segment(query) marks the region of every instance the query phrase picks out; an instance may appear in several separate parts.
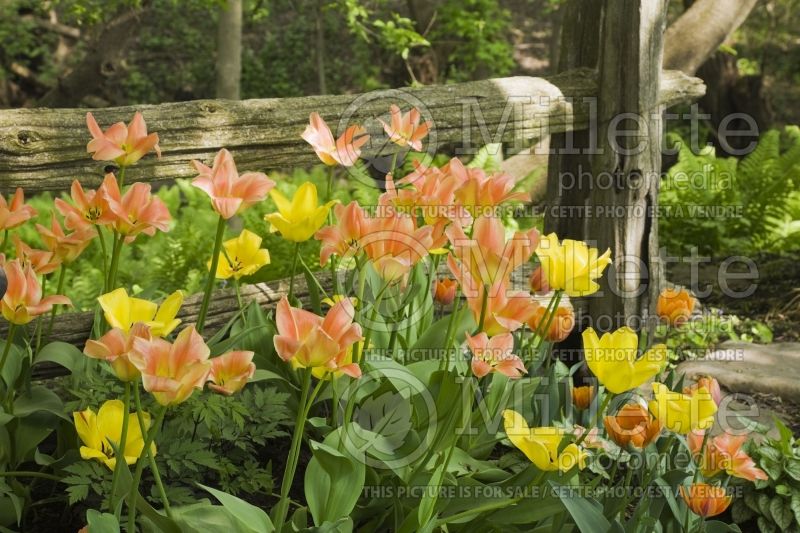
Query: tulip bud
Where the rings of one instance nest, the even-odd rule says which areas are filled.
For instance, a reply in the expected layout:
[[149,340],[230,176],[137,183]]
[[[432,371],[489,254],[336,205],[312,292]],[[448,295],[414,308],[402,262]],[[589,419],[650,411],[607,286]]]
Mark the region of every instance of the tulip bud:
[[604,425],[611,439],[618,445],[623,448],[629,445],[639,449],[643,449],[657,438],[661,431],[661,423],[652,417],[646,408],[638,404],[626,404],[614,415],[604,417]]
[[719,383],[715,378],[708,376],[700,377],[695,384],[688,386],[683,389],[683,393],[686,395],[691,396],[697,391],[702,388],[705,388],[711,395],[713,400],[718,407],[721,401],[721,391]]
[[715,516],[725,511],[732,501],[732,496],[728,494],[724,487],[712,485],[705,483],[694,483],[687,490],[684,486],[680,486],[679,489],[682,497],[689,508],[695,514],[705,518]]
[[548,284],[547,279],[541,266],[537,266],[533,272],[530,278],[530,284],[532,292],[537,293],[545,293],[550,292],[550,288]]
[[561,342],[573,331],[575,324],[575,318],[574,313],[571,307],[563,306],[557,307],[553,313],[552,321],[546,314],[545,316],[546,306],[540,306],[536,309],[534,314],[528,322],[529,327],[534,331],[538,330],[542,321],[546,322],[540,327],[544,327],[549,320],[550,325],[547,331],[542,332],[544,339],[550,342]]
[[594,396],[594,386],[581,386],[579,387],[572,387],[572,400],[576,408],[583,410],[588,408]]
[[680,326],[688,320],[693,312],[696,301],[685,289],[676,290],[674,289],[665,289],[659,296],[657,304],[657,313],[659,317],[674,327]]
[[440,278],[435,281],[434,288],[434,299],[442,305],[445,306],[452,304],[455,298],[457,283],[454,279],[447,277],[443,278]]

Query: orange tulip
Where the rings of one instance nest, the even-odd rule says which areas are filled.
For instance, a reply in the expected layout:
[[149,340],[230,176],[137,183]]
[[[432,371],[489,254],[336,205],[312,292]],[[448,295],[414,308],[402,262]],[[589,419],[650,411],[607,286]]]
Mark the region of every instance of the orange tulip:
[[576,408],[583,410],[588,408],[594,396],[594,386],[580,386],[578,387],[572,387],[572,401]]
[[263,201],[276,183],[263,173],[255,172],[249,172],[239,175],[233,157],[228,150],[222,148],[215,157],[211,168],[196,160],[191,161],[199,175],[192,181],[192,185],[204,191],[211,199],[214,210],[225,219],[229,219],[252,205]]
[[14,195],[8,201],[0,194],[0,230],[9,230],[20,226],[37,215],[37,211],[32,207],[24,203],[24,192],[22,188],[17,188]]
[[363,234],[359,243],[377,271],[386,282],[390,282],[405,279],[412,267],[428,254],[429,250],[433,248],[432,227],[428,226],[417,228],[415,219],[394,209],[387,209],[388,213],[382,212],[377,216],[366,219]]
[[360,156],[362,146],[370,139],[363,127],[357,125],[349,126],[340,137],[335,140],[328,126],[318,113],[314,112],[310,116],[309,124],[300,136],[310,144],[321,161],[326,165],[332,166],[337,164],[347,167],[353,166]]
[[652,417],[646,408],[638,404],[625,404],[616,415],[604,417],[604,425],[611,439],[621,447],[632,446],[639,449],[643,449],[652,442],[660,435],[662,427],[660,422]]
[[116,177],[112,172],[105,175],[103,183],[97,191],[85,191],[78,180],[74,180],[71,187],[72,205],[60,198],[55,199],[55,207],[65,218],[64,224],[67,229],[77,230],[94,225],[111,223],[114,219],[113,215],[109,212],[108,203],[106,199],[106,190],[112,186],[108,183],[113,181],[116,188]]
[[474,221],[472,228],[472,237],[468,237],[460,226],[453,224],[447,228],[446,233],[453,247],[453,253],[459,260],[464,269],[467,269],[473,278],[486,285],[492,285],[501,280],[507,280],[510,276],[511,272],[529,260],[538,245],[539,233],[535,228],[525,232],[516,232],[512,238],[507,241],[505,235],[505,229],[500,218],[481,216]]
[[62,295],[53,295],[42,298],[42,289],[37,277],[30,265],[23,268],[18,259],[6,262],[4,268],[7,280],[7,289],[0,303],[0,310],[5,318],[10,322],[17,325],[23,325],[29,323],[37,316],[49,312],[53,306],[58,304],[71,305],[70,299]]
[[[742,448],[747,439],[745,435],[735,435],[725,432],[712,438],[708,438],[702,456],[699,460],[701,470],[706,477],[711,477],[723,471],[732,476],[752,481],[769,479],[767,474],[757,466],[753,460]],[[694,456],[699,455],[703,446],[705,431],[699,430],[690,433],[687,437],[687,445]]]
[[123,167],[134,164],[151,150],[155,150],[158,158],[162,155],[158,144],[159,138],[157,133],[148,135],[146,125],[141,112],[136,112],[130,124],[126,126],[123,121],[116,123],[104,132],[99,126],[90,111],[86,116],[87,125],[93,138],[87,145],[87,152],[93,153],[93,160],[112,161]]
[[571,306],[558,306],[553,313],[552,320],[549,316],[545,317],[546,306],[538,305],[533,315],[527,322],[530,328],[534,331],[538,331],[542,321],[550,321],[550,326],[547,331],[543,332],[543,338],[549,342],[561,342],[573,331],[575,324],[575,317]]
[[107,180],[104,184],[104,195],[111,213],[113,227],[119,234],[124,235],[126,242],[131,242],[141,233],[152,237],[158,229],[163,232],[169,231],[169,225],[171,218],[168,208],[161,199],[151,193],[151,185],[139,182],[133,184],[123,196],[120,191],[116,180]]
[[392,142],[402,147],[407,146],[414,150],[419,151],[423,150],[421,140],[427,136],[430,126],[430,122],[420,123],[421,117],[420,113],[416,108],[412,108],[408,113],[403,114],[398,106],[394,104],[390,106],[391,120],[390,125],[380,120],[386,133]]
[[25,243],[15,234],[13,237],[16,252],[16,256],[20,261],[22,267],[30,266],[37,275],[43,275],[51,273],[58,269],[61,264],[61,260],[51,251],[34,249]]
[[691,511],[695,514],[705,518],[715,516],[725,511],[732,501],[732,495],[729,495],[724,487],[712,485],[705,483],[694,483],[687,489],[683,486],[679,487],[680,492],[683,499]]
[[458,284],[455,279],[447,277],[436,279],[434,286],[434,299],[442,305],[445,306],[450,305],[454,301]]
[[84,354],[91,358],[103,360],[108,362],[118,379],[127,382],[137,380],[142,373],[130,362],[130,355],[134,348],[134,338],[140,338],[146,341],[151,341],[150,327],[140,322],[133,325],[128,333],[119,328],[113,328],[97,340],[87,340],[84,349]]
[[241,390],[250,378],[254,375],[256,367],[252,360],[255,353],[251,351],[232,351],[211,359],[211,368],[208,379],[210,380],[209,388],[219,393],[227,395],[231,395]]
[[341,258],[353,255],[359,248],[358,244],[366,227],[366,221],[367,215],[356,201],[351,201],[348,205],[336,204],[333,208],[336,221],[335,225],[327,226],[316,232],[315,238],[321,242],[320,257],[320,265],[325,266],[333,254]]
[[133,350],[129,355],[130,362],[141,372],[144,389],[152,394],[155,400],[163,406],[175,405],[183,402],[189,398],[195,389],[202,389],[209,375],[211,364],[208,360],[211,351],[192,325],[179,332],[174,344],[158,337],[148,340],[138,337],[133,338]]
[[461,183],[453,176],[443,172],[439,168],[426,166],[417,161],[412,161],[415,170],[396,182],[397,186],[409,184],[408,188],[397,189],[390,175],[386,177],[386,192],[380,198],[381,205],[392,205],[416,216],[421,216],[427,225],[441,224],[442,229],[452,221],[465,226],[471,223],[472,217],[466,209],[455,201],[455,191]]
[[37,229],[47,250],[53,253],[55,258],[59,259],[62,263],[71,263],[83,252],[97,234],[96,230],[91,227],[82,227],[67,235],[57,220],[54,211],[51,215],[51,225],[50,229],[40,224],[35,224]]
[[691,396],[703,387],[710,393],[713,400],[718,407],[721,403],[722,397],[720,386],[718,382],[715,378],[708,376],[700,377],[695,384],[685,387],[683,391],[685,395]]
[[513,192],[517,182],[515,178],[509,174],[505,173],[487,174],[482,168],[466,168],[458,158],[453,158],[442,170],[446,174],[454,177],[459,184],[455,192],[455,200],[476,217],[483,213],[489,208],[495,207],[510,201],[530,201],[529,193],[521,192]]
[[509,332],[489,338],[486,333],[482,332],[473,337],[466,333],[466,342],[473,355],[471,362],[471,368],[474,375],[480,378],[492,372],[499,372],[512,379],[519,378],[527,372],[521,359],[513,353],[513,337]]
[[[501,280],[488,288],[484,318],[483,331],[491,336],[514,331],[527,322],[534,314],[538,305],[526,291],[509,290],[507,280]],[[460,284],[475,321],[477,324],[483,311],[484,287],[475,280],[468,271],[461,269],[451,255],[448,259],[448,266],[452,274]]]
[[673,326],[680,326],[690,318],[696,303],[696,301],[687,290],[683,289],[678,290],[674,289],[665,289],[659,296],[657,303],[657,314],[664,320]]
[[342,299],[329,310],[326,316],[322,317],[302,309],[291,307],[287,298],[283,297],[277,306],[276,317],[277,333],[273,340],[276,351],[283,360],[301,368],[323,368],[333,372],[339,371],[356,378],[362,376],[358,364],[348,361],[348,351],[351,346],[362,339],[361,325],[353,323],[354,307],[349,299]]

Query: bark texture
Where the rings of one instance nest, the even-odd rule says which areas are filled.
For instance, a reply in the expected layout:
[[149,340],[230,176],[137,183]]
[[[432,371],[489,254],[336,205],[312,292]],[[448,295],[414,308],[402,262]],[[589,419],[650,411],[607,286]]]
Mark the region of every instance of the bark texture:
[[[567,95],[580,101],[597,94],[597,75],[589,69],[577,69],[548,78],[514,77],[450,85],[376,91],[360,95],[315,96],[296,98],[235,101],[202,100],[187,102],[110,108],[92,111],[104,129],[116,121],[129,121],[136,110],[143,112],[149,131],[159,132],[162,154],[161,161],[150,155],[128,170],[128,180],[156,181],[197,175],[189,161],[195,158],[209,163],[220,148],[227,147],[233,152],[240,170],[289,168],[318,161],[313,152],[300,136],[312,111],[320,112],[337,135],[350,123],[364,124],[372,138],[363,151],[367,158],[394,150],[394,144],[386,145],[382,127],[377,118],[389,121],[389,104],[398,103],[405,109],[415,105],[434,126],[425,146],[432,152],[445,143],[457,154],[468,153],[487,143],[504,141],[523,146],[553,133],[583,129],[588,125],[589,111],[586,105],[573,105],[562,98]],[[0,192],[6,194],[19,186],[31,191],[64,191],[76,177],[87,186],[97,186],[101,181],[108,163],[93,161],[86,153],[86,144],[90,138],[85,123],[85,109],[17,109],[0,111]],[[659,103],[669,105],[698,99],[704,92],[702,81],[672,70],[663,74],[658,95]]]
[[218,24],[216,70],[216,96],[221,99],[240,100],[241,74],[242,27],[242,0],[227,0],[220,10]]
[[693,76],[702,64],[714,54],[719,47],[744,21],[759,0],[697,0],[667,29],[664,37],[665,43],[663,62],[664,68],[679,70]]

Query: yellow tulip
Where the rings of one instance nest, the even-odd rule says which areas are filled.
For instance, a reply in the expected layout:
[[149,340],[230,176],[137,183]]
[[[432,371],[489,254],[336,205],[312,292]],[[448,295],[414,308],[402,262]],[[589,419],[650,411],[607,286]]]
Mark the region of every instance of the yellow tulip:
[[119,328],[127,334],[134,324],[141,322],[149,327],[151,335],[155,337],[162,337],[167,335],[171,332],[180,324],[181,320],[175,318],[183,302],[183,292],[175,291],[163,301],[160,307],[154,302],[129,296],[124,288],[120,288],[97,298],[104,312],[106,320],[111,327]]
[[579,469],[585,468],[588,454],[574,443],[567,444],[559,454],[559,448],[567,432],[562,428],[548,427],[529,428],[524,418],[514,410],[503,410],[505,432],[514,446],[521,450],[536,467],[543,471],[558,471],[565,472],[577,465]]
[[318,205],[317,189],[313,183],[305,182],[296,191],[291,201],[276,189],[270,190],[270,195],[276,204],[278,212],[265,215],[265,219],[271,226],[271,230],[280,232],[283,238],[295,242],[303,242],[309,240],[325,223],[331,207],[336,201],[331,201],[322,205]]
[[612,393],[619,394],[638,387],[657,374],[662,371],[668,360],[668,354],[665,344],[655,345],[637,360],[638,336],[630,327],[623,327],[613,332],[604,334],[600,339],[592,328],[588,328],[582,332],[585,358],[589,368],[603,385]]
[[[228,279],[232,277],[238,280],[242,277],[252,275],[262,267],[270,263],[269,251],[260,247],[262,240],[259,236],[247,230],[243,230],[239,236],[223,243],[224,253],[220,253],[216,274],[216,279]],[[207,266],[211,267],[211,260]]]
[[710,392],[704,387],[697,389],[691,396],[672,391],[662,383],[653,383],[654,399],[649,402],[649,410],[662,424],[666,428],[676,433],[687,434],[691,431],[710,429],[714,423],[714,416],[717,410],[717,406]]
[[[105,401],[96,414],[92,409],[72,413],[76,430],[83,444],[80,449],[80,454],[83,459],[97,459],[113,470],[116,464],[116,458],[111,443],[118,447],[122,432],[124,407],[123,402],[116,400]],[[138,416],[132,412],[129,416],[128,430],[124,448],[122,452],[127,464],[134,464],[142,452],[144,445],[143,433],[138,421]],[[150,428],[150,417],[148,413],[142,413],[145,424],[145,432]],[[156,454],[156,448],[154,442],[151,446],[152,453]]]
[[605,269],[611,262],[611,253],[609,249],[599,258],[597,248],[589,248],[585,242],[566,239],[559,243],[557,236],[553,232],[540,240],[536,253],[541,262],[541,267],[550,288],[557,290],[562,290],[571,297],[592,295],[600,286],[594,281],[600,277]]

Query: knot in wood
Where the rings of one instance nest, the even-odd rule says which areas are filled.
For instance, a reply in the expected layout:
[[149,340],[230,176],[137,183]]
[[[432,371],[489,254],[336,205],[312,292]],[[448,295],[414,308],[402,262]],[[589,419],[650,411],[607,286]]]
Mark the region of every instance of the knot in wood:
[[35,132],[28,130],[21,130],[17,133],[16,137],[19,145],[25,147],[39,140],[39,136]]

